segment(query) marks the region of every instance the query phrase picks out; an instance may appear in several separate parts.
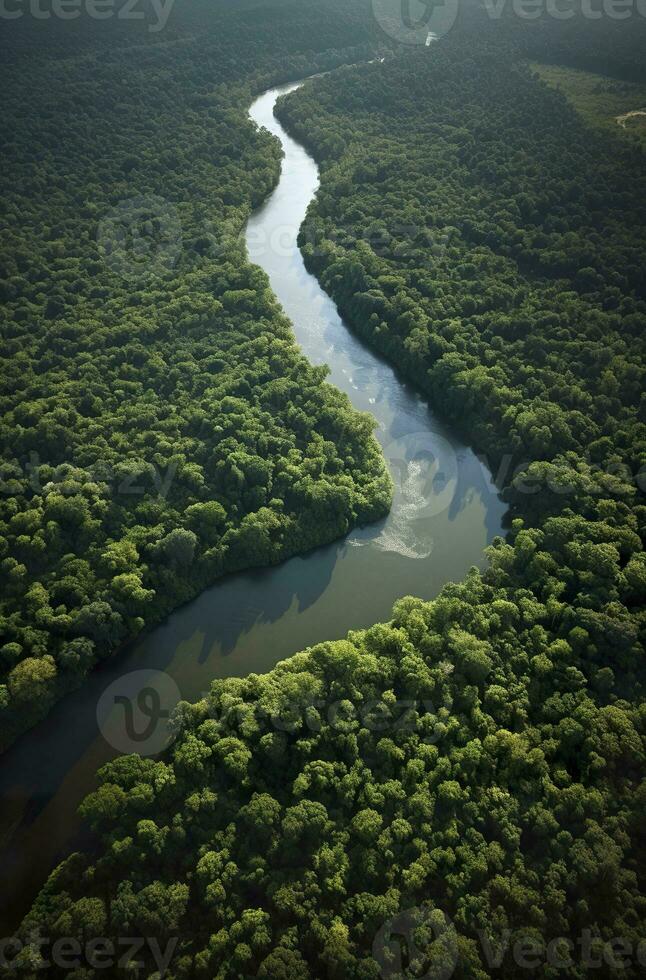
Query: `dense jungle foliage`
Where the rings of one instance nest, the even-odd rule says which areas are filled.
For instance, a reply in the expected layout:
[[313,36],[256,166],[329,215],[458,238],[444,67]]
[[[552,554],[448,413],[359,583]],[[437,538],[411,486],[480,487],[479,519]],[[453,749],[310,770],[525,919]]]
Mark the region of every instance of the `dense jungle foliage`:
[[[172,943],[169,977],[366,978],[436,975],[468,978],[641,976],[644,968],[644,739],[643,606],[646,578],[643,544],[643,380],[645,179],[640,151],[586,127],[562,95],[540,82],[523,60],[547,61],[539,32],[518,36],[498,24],[494,32],[457,30],[433,48],[316,81],[281,103],[280,116],[323,162],[322,188],[302,236],[304,255],[356,330],[404,369],[496,465],[516,517],[511,535],[491,548],[489,570],[446,588],[434,602],[402,599],[391,622],[308,650],[261,677],[216,682],[205,701],[181,705],[175,718],[176,740],[162,760],[122,757],[103,769],[100,788],[84,803],[84,813],[103,841],[98,855],[73,855],[54,873],[23,926],[22,974],[35,975],[35,937],[155,936],[161,946]],[[626,47],[605,54],[616,64],[635,64]],[[593,45],[571,51],[571,63],[588,60]],[[140,950],[145,975],[156,976],[150,955]],[[432,937],[433,964],[422,954]]]
[[0,297],[3,307],[0,535],[3,593],[0,609],[0,743],[37,720],[63,690],[78,682],[99,658],[227,571],[274,562],[342,535],[352,526],[382,516],[389,506],[390,484],[368,417],[361,416],[301,355],[263,274],[246,260],[241,232],[247,215],[271,190],[279,174],[280,150],[268,134],[256,132],[246,115],[253,93],[270,84],[365,56],[366,28],[340,5],[302,4],[214,14],[190,6],[176,10],[163,35],[149,34],[138,22],[52,21],[12,20],[4,32],[2,212],[4,231],[0,268]]

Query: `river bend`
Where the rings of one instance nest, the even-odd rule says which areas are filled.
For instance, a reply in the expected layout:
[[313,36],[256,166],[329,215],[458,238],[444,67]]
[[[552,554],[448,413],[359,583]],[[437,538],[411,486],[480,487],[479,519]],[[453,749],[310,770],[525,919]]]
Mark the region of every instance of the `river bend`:
[[274,567],[224,578],[92,673],[81,688],[61,701],[45,721],[22,737],[0,762],[0,790],[3,800],[0,841],[3,882],[0,914],[5,936],[16,926],[54,865],[81,840],[77,804],[95,786],[95,771],[121,748],[122,714],[102,715],[101,731],[97,722],[97,704],[104,704],[121,679],[141,670],[144,678],[162,670],[183,699],[197,700],[215,678],[268,671],[276,662],[318,641],[342,637],[347,631],[389,619],[393,601],[407,594],[431,599],[448,580],[461,580],[472,565],[484,565],[483,549],[501,529],[505,509],[492,484],[490,475],[470,449],[458,441],[432,414],[425,399],[404,382],[389,365],[349,331],[330,299],[306,270],[296,243],[296,235],[319,184],[318,167],[305,150],[287,134],[272,113],[277,99],[301,83],[268,90],[250,108],[251,119],[280,139],[285,153],[279,185],[264,205],[251,217],[245,234],[250,258],[264,269],[306,356],[312,363],[330,365],[330,382],[348,394],[356,409],[372,413],[396,485],[392,513],[378,524],[352,532],[345,539]]

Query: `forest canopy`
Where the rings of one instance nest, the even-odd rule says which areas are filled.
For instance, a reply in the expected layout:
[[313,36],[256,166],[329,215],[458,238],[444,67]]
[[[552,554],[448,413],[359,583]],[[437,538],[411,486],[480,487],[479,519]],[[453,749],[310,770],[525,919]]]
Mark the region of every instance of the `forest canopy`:
[[[415,951],[433,949],[440,975],[462,978],[525,977],[529,970],[510,951],[520,945],[542,977],[643,976],[644,870],[644,515],[644,173],[641,149],[589,128],[563,96],[545,85],[526,61],[546,62],[545,33],[467,23],[432,48],[318,79],[280,103],[280,118],[322,163],[322,187],[301,235],[303,254],[354,329],[429,394],[436,408],[496,464],[515,518],[510,535],[490,548],[490,567],[446,588],[432,603],[406,597],[395,606],[392,621],[304,651],[265,675],[215,682],[203,701],[177,707],[172,747],[158,760],[123,757],[105,767],[82,812],[100,838],[98,851],[74,854],[55,871],[23,924],[23,974],[36,954],[29,937],[155,935],[162,944],[175,939],[168,977],[370,978],[423,975],[430,963]],[[636,76],[638,61],[629,39],[563,31],[553,43],[563,64]],[[403,922],[412,958],[402,971],[395,940]]]
[[246,218],[278,181],[280,149],[267,132],[258,132],[246,117],[251,96],[266,85],[360,58],[367,35],[360,19],[335,5],[333,17],[310,2],[289,10],[269,4],[238,12],[184,5],[167,27],[163,43],[129,23],[75,22],[70,31],[54,20],[45,36],[35,22],[12,21],[4,40],[2,209],[5,231],[0,259],[0,299],[3,305],[0,536],[3,594],[0,606],[0,744],[34,722],[99,660],[228,571],[273,563],[343,535],[353,526],[384,516],[392,490],[371,424],[302,357],[262,272],[248,263],[241,234]]

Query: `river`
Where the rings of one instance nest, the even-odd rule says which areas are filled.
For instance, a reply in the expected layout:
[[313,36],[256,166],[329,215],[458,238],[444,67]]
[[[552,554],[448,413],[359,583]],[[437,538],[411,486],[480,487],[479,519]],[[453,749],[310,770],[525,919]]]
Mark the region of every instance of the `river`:
[[311,363],[330,365],[330,382],[348,394],[356,409],[372,413],[396,485],[391,515],[376,525],[354,531],[343,540],[271,568],[230,576],[220,581],[93,672],[81,688],[59,702],[46,720],[22,737],[0,761],[0,794],[4,802],[0,828],[0,859],[3,877],[0,917],[4,936],[15,928],[56,862],[86,839],[76,812],[81,799],[96,785],[95,770],[125,748],[122,706],[97,719],[97,704],[114,703],[114,690],[131,691],[147,677],[154,686],[159,678],[185,700],[194,700],[207,690],[211,679],[268,671],[276,662],[318,641],[342,637],[349,630],[389,619],[394,600],[409,594],[431,599],[447,581],[462,579],[471,566],[484,564],[483,549],[501,530],[505,511],[486,469],[471,450],[453,437],[430,411],[427,402],[346,328],[334,304],[306,270],[295,237],[319,183],[318,167],[304,149],[287,135],[272,113],[277,98],[303,82],[269,90],[253,103],[249,116],[280,139],[285,153],[280,181],[272,196],[249,220],[246,235],[250,258],[264,269],[293,327],[298,342]]

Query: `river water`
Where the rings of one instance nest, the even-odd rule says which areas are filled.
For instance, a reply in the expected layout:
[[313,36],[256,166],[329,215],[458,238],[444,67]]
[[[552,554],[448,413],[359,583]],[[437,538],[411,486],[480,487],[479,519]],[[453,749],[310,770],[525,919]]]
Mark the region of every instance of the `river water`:
[[[392,513],[378,524],[355,531],[343,540],[275,567],[226,577],[92,673],[80,689],[63,699],[44,722],[29,732],[0,760],[0,793],[4,802],[0,824],[0,858],[3,882],[0,900],[0,935],[10,935],[58,860],[85,840],[76,811],[81,800],[95,785],[95,770],[121,751],[137,748],[124,734],[124,706],[115,705],[113,693],[140,690],[143,679],[173,699],[197,700],[207,689],[212,679],[268,671],[276,662],[318,641],[342,637],[349,630],[389,619],[394,600],[409,594],[431,599],[447,581],[462,579],[472,565],[484,565],[483,549],[501,530],[505,510],[486,470],[470,449],[456,440],[430,411],[425,400],[398,377],[394,370],[349,332],[332,302],[304,267],[295,237],[318,186],[318,167],[302,147],[289,137],[272,114],[277,97],[299,86],[289,85],[266,92],[250,107],[251,118],[279,138],[285,154],[279,187],[247,224],[247,244],[251,260],[263,267],[294,329],[298,343],[311,363],[330,365],[330,382],[348,394],[356,409],[372,413],[396,485]],[[155,739],[139,749],[150,755]],[[96,711],[108,702],[111,711]]]

